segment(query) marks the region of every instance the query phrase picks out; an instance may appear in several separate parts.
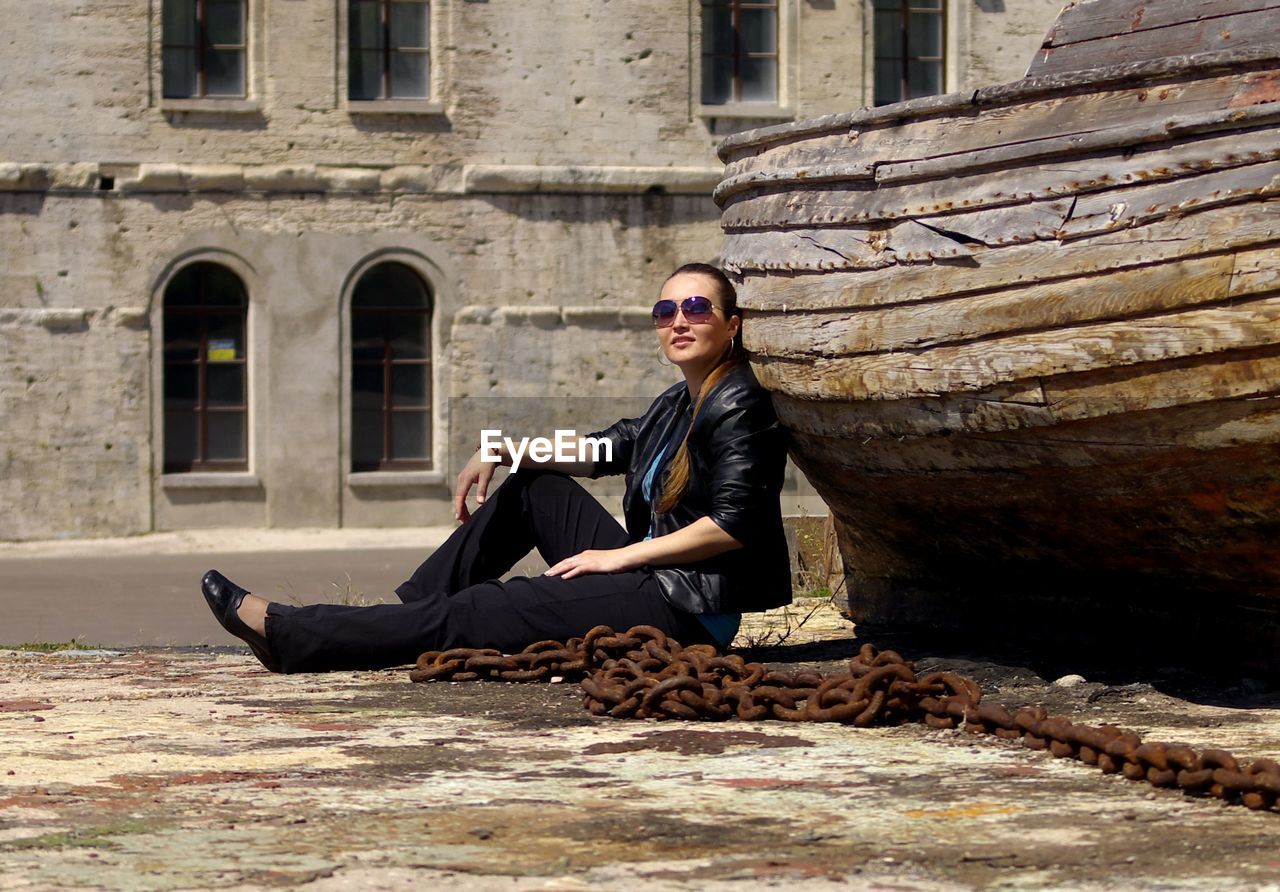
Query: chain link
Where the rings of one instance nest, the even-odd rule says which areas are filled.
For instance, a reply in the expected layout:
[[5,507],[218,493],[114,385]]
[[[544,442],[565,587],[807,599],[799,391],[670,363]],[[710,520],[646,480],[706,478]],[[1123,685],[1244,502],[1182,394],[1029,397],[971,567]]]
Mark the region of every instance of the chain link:
[[1011,710],[997,703],[983,703],[981,690],[974,680],[952,672],[932,672],[917,676],[913,665],[895,652],[864,644],[845,672],[826,675],[808,670],[785,672],[719,652],[709,644],[685,647],[652,626],[637,626],[622,634],[600,625],[583,636],[565,642],[541,641],[512,656],[488,649],[456,649],[422,654],[410,676],[412,682],[485,680],[522,681],[580,680],[587,709],[596,716],[721,721],[730,719],[835,722],[863,727],[921,721],[932,728],[962,728],[968,732],[1020,740],[1024,746],[1099,767],[1102,772],[1212,796],[1257,810],[1274,810],[1280,794],[1280,764],[1268,758],[1243,764],[1227,751],[1144,741],[1136,732],[1108,724],[1093,726],[1050,715],[1040,706]]

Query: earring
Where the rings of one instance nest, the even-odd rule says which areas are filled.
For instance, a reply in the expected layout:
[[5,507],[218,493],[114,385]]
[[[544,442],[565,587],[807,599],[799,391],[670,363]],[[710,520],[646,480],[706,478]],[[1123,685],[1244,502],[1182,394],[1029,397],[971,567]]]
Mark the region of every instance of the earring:
[[658,364],[666,366],[672,366],[675,364],[668,359],[667,359],[660,345],[658,351]]

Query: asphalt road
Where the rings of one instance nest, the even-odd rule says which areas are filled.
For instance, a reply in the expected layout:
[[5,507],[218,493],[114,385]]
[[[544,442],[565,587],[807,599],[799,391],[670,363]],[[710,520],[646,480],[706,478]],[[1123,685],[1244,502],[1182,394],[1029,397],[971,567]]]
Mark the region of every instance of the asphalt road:
[[[178,554],[57,554],[46,556],[0,556],[0,646],[40,642],[68,642],[115,647],[135,645],[223,645],[240,643],[215,623],[199,591],[199,581],[211,567],[257,594],[286,603],[360,603],[397,602],[394,591],[430,552],[428,548],[389,547],[321,550],[248,551]],[[544,565],[534,557],[517,565],[516,572],[538,572]]]

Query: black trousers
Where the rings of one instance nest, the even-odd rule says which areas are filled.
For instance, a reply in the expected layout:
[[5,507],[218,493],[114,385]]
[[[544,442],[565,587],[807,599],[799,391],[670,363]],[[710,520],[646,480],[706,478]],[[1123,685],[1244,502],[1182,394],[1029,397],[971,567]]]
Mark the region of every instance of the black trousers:
[[628,543],[626,531],[583,487],[562,473],[524,470],[510,475],[490,496],[396,591],[402,603],[362,607],[333,605],[295,607],[273,603],[268,610],[266,629],[269,645],[285,673],[384,668],[413,662],[424,651],[463,647],[485,647],[511,653],[544,639],[566,640],[603,623],[621,631],[640,623],[654,626],[688,644],[714,641],[694,616],[668,604],[649,568],[610,574],[590,574],[568,579],[545,576],[497,579],[534,547],[549,565],[584,550],[618,548]]

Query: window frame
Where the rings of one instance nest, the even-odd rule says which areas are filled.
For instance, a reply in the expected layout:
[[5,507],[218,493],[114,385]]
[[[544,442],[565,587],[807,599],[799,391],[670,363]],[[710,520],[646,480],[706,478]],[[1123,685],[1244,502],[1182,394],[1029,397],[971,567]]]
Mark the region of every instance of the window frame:
[[[699,0],[700,28],[701,42],[698,63],[699,79],[699,103],[706,110],[739,106],[777,107],[781,105],[783,82],[783,66],[784,0]],[[772,10],[774,15],[773,52],[752,52],[742,49],[742,14],[743,10]],[[772,59],[774,70],[774,94],[772,98],[760,99],[742,99],[742,62],[747,59]],[[728,6],[731,14],[732,48],[729,53],[709,52],[706,30],[703,26],[706,9]],[[703,74],[706,68],[706,59],[730,58],[731,70],[731,96],[723,101],[708,101],[706,97],[706,83]]]
[[[349,474],[358,475],[373,473],[417,471],[433,471],[435,467],[436,389],[433,347],[435,341],[434,322],[436,299],[430,280],[413,266],[393,257],[379,260],[364,267],[354,279],[348,309],[351,337],[348,341],[347,354],[348,369],[347,384],[351,395],[348,411],[348,443],[347,466]],[[355,454],[356,417],[358,410],[355,404],[355,378],[358,368],[380,367],[382,371],[382,400],[378,412],[381,418],[382,456],[375,462],[360,462]],[[421,307],[391,306],[358,306],[356,298],[361,282],[380,267],[388,264],[398,265],[416,278],[425,301]],[[397,458],[394,454],[394,419],[398,413],[422,415],[426,423],[425,457]],[[420,359],[395,358],[392,348],[395,333],[391,322],[398,317],[414,317],[420,319],[425,333],[425,356]],[[356,360],[354,334],[358,317],[382,320],[382,357],[377,360]],[[395,369],[418,366],[424,369],[425,403],[412,405],[397,403],[394,391]]]
[[[250,294],[244,280],[235,270],[214,260],[197,259],[178,268],[165,284],[161,294],[160,381],[160,413],[163,435],[160,459],[162,475],[248,472],[252,442],[250,402],[250,339],[249,320]],[[216,361],[217,366],[237,365],[241,368],[241,401],[234,405],[209,406],[208,396],[208,346],[210,317],[239,317],[243,356],[237,359]],[[171,412],[189,411],[170,407],[165,391],[171,368],[186,367],[196,366],[197,390],[195,406],[188,410],[196,415],[196,457],[190,462],[175,462],[171,456],[167,419]],[[240,288],[241,304],[237,307],[205,303],[202,296],[206,287],[204,276],[196,279],[199,295],[195,304],[170,306],[168,299],[177,277],[194,266],[217,266],[235,279]],[[208,459],[208,414],[239,414],[242,418],[242,460]],[[172,361],[166,357],[170,331],[169,320],[171,315],[196,317],[198,321],[198,340],[194,361]]]
[[[345,53],[339,61],[344,89],[342,93],[349,110],[437,111],[434,101],[437,91],[438,75],[435,64],[434,16],[436,3],[431,0],[347,0],[341,6],[344,18],[341,23]],[[398,4],[424,6],[426,25],[425,46],[395,47],[391,39],[392,7]],[[418,54],[426,56],[425,71],[426,83],[423,97],[394,96],[392,72],[393,57],[397,53]],[[377,52],[380,57],[380,77],[379,96],[374,98],[357,98],[352,95],[353,82],[352,67],[355,54]],[[352,46],[351,27],[353,6],[377,4],[381,29],[381,46],[369,48]]]
[[[899,0],[900,4],[898,30],[899,40],[896,49],[899,55],[881,57],[879,42],[875,38],[877,17],[883,13],[891,13],[895,10],[882,10],[877,7],[876,0],[868,0],[867,10],[869,17],[868,32],[871,36],[870,70],[868,75],[871,103],[874,107],[892,104],[931,95],[939,95],[947,93],[949,54],[949,9],[948,0],[937,0],[939,5],[935,8],[918,7],[913,0]],[[940,56],[914,56],[910,55],[912,14],[926,14],[936,16],[939,23],[938,43]],[[877,68],[882,57],[900,62],[901,70],[898,87],[898,99],[879,103],[876,98]],[[939,92],[911,97],[910,62],[927,62],[936,65],[939,82]]]
[[[237,44],[216,44],[209,41],[206,24],[209,0],[162,0],[160,11],[160,93],[162,103],[201,102],[232,102],[243,101],[250,95],[251,69],[249,48],[251,20],[248,0],[235,0],[239,5],[241,42]],[[209,94],[207,84],[207,56],[210,51],[224,51],[235,50],[240,53],[243,79],[241,92],[237,94]],[[170,96],[165,93],[165,55],[170,49],[195,51],[196,91],[192,94]],[[171,3],[193,3],[195,7],[196,44],[170,44],[165,40],[164,17],[167,12],[166,7]]]

